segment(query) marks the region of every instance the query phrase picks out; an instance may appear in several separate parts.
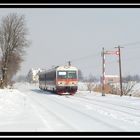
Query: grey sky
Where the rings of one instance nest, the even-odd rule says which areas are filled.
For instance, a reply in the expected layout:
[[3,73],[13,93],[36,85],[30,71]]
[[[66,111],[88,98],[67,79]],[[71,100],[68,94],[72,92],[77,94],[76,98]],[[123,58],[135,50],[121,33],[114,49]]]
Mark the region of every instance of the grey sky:
[[[28,38],[32,41],[30,48],[27,49],[27,53],[25,57],[25,60],[22,64],[21,70],[18,74],[27,74],[30,68],[49,68],[53,65],[60,65],[66,64],[67,61],[72,60],[72,64],[80,68],[85,76],[89,75],[91,73],[96,76],[101,74],[102,70],[102,64],[101,51],[103,46],[107,50],[115,50],[114,46],[115,47],[118,45],[128,44],[132,42],[140,42],[140,9],[129,8],[123,9],[119,9],[107,8],[103,9],[99,8],[81,8],[77,9],[69,8],[71,9],[62,8],[64,9],[58,8],[26,9],[15,8],[9,9],[0,9],[0,17],[5,16],[10,13],[16,12],[16,13],[25,15],[26,21],[26,25],[29,30],[29,34]],[[132,74],[140,74],[140,62],[139,64],[140,56],[140,43],[126,46],[122,50],[122,71],[123,75]],[[118,74],[118,69],[117,56],[106,56],[106,74]]]

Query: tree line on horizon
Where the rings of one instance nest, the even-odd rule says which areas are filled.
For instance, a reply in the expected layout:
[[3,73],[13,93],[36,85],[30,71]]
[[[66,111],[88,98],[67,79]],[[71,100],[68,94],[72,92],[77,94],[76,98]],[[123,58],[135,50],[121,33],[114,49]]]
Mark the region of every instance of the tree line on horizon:
[[[88,82],[99,82],[100,81],[100,77],[97,77],[97,76],[90,73],[89,76],[85,77],[84,76],[82,71],[80,70],[78,70],[78,73],[79,81]],[[128,74],[130,75],[123,76],[122,79],[122,80],[124,83],[132,81],[136,82],[140,82],[140,75],[136,74],[132,75]]]

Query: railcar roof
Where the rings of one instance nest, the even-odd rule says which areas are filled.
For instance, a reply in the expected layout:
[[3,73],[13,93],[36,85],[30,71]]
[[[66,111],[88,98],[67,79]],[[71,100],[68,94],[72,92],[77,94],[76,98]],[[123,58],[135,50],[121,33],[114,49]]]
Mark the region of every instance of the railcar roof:
[[59,68],[58,66],[56,70],[77,70],[77,68],[73,66],[60,66]]
[[54,71],[58,70],[56,71],[61,70],[78,70],[76,67],[72,66],[57,66],[57,67],[50,69],[44,71],[39,73],[39,75],[42,74],[46,74],[44,73]]

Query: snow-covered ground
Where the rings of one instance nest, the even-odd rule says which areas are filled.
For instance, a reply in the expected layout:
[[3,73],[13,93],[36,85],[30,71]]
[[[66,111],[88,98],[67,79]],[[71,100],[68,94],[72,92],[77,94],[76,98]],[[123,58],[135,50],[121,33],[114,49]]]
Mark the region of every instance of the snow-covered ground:
[[136,131],[140,132],[140,97],[124,96],[121,97],[116,95],[111,95],[101,96],[101,94],[93,92],[91,93],[85,89],[84,85],[80,84],[79,90],[76,94],[72,96],[68,95],[62,96],[47,92],[48,91],[41,91],[38,87],[38,85],[32,85],[28,83],[18,83],[14,85],[14,89],[6,89],[0,90],[0,131],[31,131],[29,132],[43,131],[47,132],[50,131],[57,132],[55,131],[63,132],[68,131],[77,132],[82,131],[87,132],[85,131],[92,132],[109,132],[116,131],[114,132]]

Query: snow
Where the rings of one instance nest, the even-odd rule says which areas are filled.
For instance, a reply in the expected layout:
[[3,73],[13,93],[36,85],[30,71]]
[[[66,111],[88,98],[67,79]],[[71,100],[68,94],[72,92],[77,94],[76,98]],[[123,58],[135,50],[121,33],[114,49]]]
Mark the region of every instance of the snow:
[[133,90],[132,88],[131,94],[136,97],[140,97],[140,83],[136,83],[138,84],[134,85]]
[[83,91],[87,91],[88,90],[87,85],[87,83],[79,82],[78,83],[78,90]]
[[79,89],[77,93],[73,96],[67,95],[62,96],[51,93],[46,91],[42,91],[38,88],[38,84],[21,83],[17,83],[14,85],[14,89],[0,89],[0,131],[24,131],[37,132],[41,131],[46,132],[50,131],[57,132],[55,131],[62,132],[68,131],[77,132],[87,132],[85,131],[92,132],[113,132],[140,131],[140,97],[126,96],[121,97],[117,95],[112,95],[106,94],[106,96],[101,96],[101,93],[91,92],[87,91],[86,87],[83,83],[79,83]]

